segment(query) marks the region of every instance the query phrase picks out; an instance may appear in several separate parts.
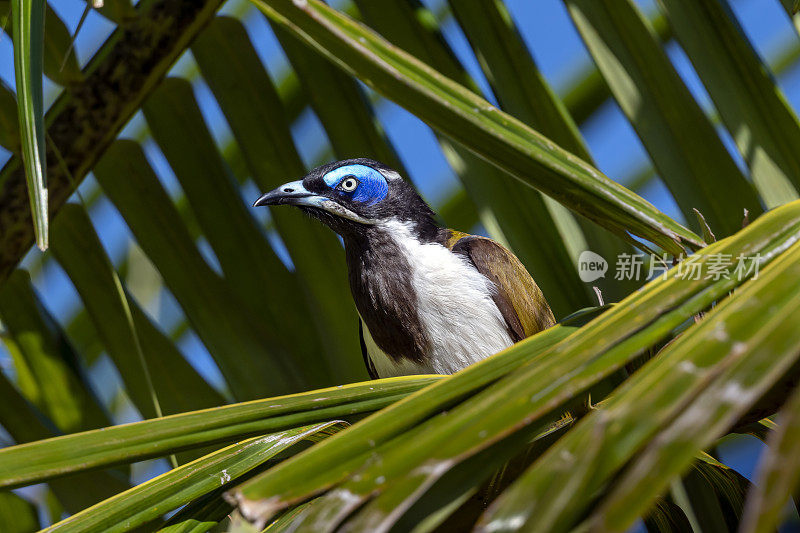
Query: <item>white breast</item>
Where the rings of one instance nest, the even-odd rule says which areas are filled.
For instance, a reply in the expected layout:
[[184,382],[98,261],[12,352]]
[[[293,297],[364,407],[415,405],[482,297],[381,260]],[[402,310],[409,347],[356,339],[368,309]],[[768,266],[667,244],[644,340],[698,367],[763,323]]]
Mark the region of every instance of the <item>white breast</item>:
[[439,243],[420,243],[403,223],[391,222],[390,232],[411,266],[411,278],[417,297],[417,305],[420,322],[432,344],[432,357],[429,363],[420,365],[404,359],[398,364],[379,349],[364,323],[364,338],[367,351],[380,377],[427,373],[450,374],[513,344],[503,317],[492,298],[493,284],[473,267],[466,258],[453,253]]

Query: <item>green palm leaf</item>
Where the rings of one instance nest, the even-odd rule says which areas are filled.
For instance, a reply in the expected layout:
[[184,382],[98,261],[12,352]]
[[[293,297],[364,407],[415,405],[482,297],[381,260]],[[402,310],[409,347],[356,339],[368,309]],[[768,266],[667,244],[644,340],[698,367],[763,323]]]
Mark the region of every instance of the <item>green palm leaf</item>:
[[[545,5],[484,0],[427,4],[416,0],[357,1],[337,11],[318,0],[143,0],[106,0],[102,6],[0,0],[0,31],[13,34],[0,62],[16,60],[17,88],[0,87],[0,339],[0,488],[0,521],[8,531],[54,530],[279,531],[624,530],[639,519],[649,531],[763,531],[790,527],[798,520],[786,503],[796,494],[798,336],[791,318],[797,314],[800,217],[797,190],[798,122],[790,103],[799,48],[772,19],[736,20],[746,9],[725,0],[662,0],[645,17],[634,2],[566,0],[560,15]],[[357,383],[365,374],[341,242],[329,230],[289,209],[250,209],[255,196],[332,159],[362,156],[385,161],[411,179],[451,227],[488,234],[511,248],[538,280],[561,323],[452,376],[413,376]],[[25,176],[44,176],[44,138],[47,142],[52,252],[28,254],[35,233]],[[752,435],[767,444],[756,483],[752,486],[728,457],[736,433]],[[649,281],[621,272],[632,246],[669,252],[672,270]],[[605,278],[582,282],[576,257],[589,248],[610,262]],[[593,60],[573,65],[580,44],[567,34],[570,15]],[[679,46],[684,50],[713,103],[686,72]],[[766,24],[779,43],[759,58]],[[702,238],[666,215],[675,205]],[[724,276],[707,275],[729,256]],[[623,146],[633,131],[645,147]],[[601,297],[616,304],[582,309]],[[780,1],[796,24],[795,4]],[[67,201],[79,185],[81,207]],[[529,31],[544,22],[559,31]],[[613,181],[597,170],[616,169]]]
[[241,477],[303,439],[317,440],[340,430],[345,425],[340,422],[325,422],[252,438],[227,447],[175,469],[72,516],[46,529],[53,532],[125,531],[152,521],[161,515],[186,503],[208,491],[236,481]]
[[41,76],[43,71],[44,25],[46,0],[25,1],[21,0],[11,0],[11,11],[13,19],[14,53],[14,62],[16,73],[19,126],[25,172],[27,181],[29,202],[35,229],[37,246],[44,251],[48,246],[48,199],[45,176],[46,169],[44,113]]

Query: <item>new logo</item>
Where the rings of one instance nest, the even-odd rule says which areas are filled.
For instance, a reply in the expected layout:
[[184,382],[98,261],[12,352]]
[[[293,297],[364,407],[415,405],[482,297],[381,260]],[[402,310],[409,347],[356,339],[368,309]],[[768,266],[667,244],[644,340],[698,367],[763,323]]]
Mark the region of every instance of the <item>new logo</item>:
[[579,277],[584,282],[589,283],[605,276],[608,269],[608,262],[601,256],[591,251],[587,250],[582,252],[579,257],[578,264]]

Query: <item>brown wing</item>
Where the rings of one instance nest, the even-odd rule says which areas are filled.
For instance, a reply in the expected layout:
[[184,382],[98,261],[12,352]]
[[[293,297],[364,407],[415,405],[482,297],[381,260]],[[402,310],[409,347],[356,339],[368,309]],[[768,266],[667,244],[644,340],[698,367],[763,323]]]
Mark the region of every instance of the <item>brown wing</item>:
[[494,283],[498,291],[493,297],[505,320],[515,342],[532,335],[553,325],[555,320],[551,310],[538,286],[517,257],[501,245],[490,239],[458,232],[452,231],[447,246],[454,252],[466,255],[478,271]]

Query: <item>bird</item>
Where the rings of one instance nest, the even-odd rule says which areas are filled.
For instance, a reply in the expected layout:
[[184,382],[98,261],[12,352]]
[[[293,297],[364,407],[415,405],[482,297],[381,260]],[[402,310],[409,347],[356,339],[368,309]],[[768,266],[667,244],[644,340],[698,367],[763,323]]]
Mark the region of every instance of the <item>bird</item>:
[[518,258],[504,246],[488,238],[445,228],[437,222],[437,216],[412,185],[392,168],[369,158],[355,158],[325,164],[314,169],[301,179],[284,184],[260,196],[253,206],[294,205],[341,236],[344,245],[350,289],[359,317],[359,333],[362,355],[369,374],[372,379],[417,374],[452,374],[554,324],[554,316],[541,290]]

